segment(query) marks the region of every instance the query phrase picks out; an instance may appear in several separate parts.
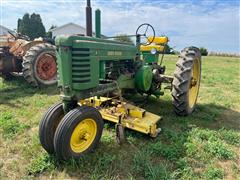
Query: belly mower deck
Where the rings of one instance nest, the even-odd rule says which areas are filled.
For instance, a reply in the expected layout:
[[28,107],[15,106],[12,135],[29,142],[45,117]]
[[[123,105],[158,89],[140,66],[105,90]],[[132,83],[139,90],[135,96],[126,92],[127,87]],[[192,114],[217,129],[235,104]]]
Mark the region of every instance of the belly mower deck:
[[122,100],[119,100],[122,98],[117,97],[113,98],[105,97],[92,97],[87,99],[86,99],[79,102],[81,105],[85,105],[94,107],[98,109],[102,116],[104,120],[113,122],[119,124],[120,124],[124,127],[127,128],[146,134],[150,135],[152,137],[156,137],[160,131],[161,129],[157,127],[157,124],[160,119],[161,121],[161,116],[154,114],[136,106]]

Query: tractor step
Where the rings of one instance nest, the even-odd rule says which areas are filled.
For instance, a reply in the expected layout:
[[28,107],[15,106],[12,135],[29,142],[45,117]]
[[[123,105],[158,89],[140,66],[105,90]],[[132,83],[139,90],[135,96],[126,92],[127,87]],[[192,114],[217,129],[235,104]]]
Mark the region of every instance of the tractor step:
[[110,121],[118,124],[121,118],[121,125],[126,128],[127,128],[146,134],[150,135],[152,137],[156,137],[159,133],[162,130],[156,126],[160,119],[161,121],[161,116],[159,116],[129,103],[130,102],[121,101],[119,97],[110,98],[108,97],[93,97],[80,101],[80,104],[83,105],[91,106],[97,108],[101,114],[103,119],[107,121]]

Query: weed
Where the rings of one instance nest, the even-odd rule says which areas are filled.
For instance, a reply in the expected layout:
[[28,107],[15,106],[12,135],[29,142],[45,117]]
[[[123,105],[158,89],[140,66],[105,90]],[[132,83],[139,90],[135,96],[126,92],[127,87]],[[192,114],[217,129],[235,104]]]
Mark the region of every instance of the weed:
[[240,133],[235,132],[237,131],[231,130],[221,129],[219,132],[219,134],[220,138],[224,140],[225,142],[230,144],[233,145],[240,146]]
[[231,166],[232,170],[234,173],[235,174],[239,174],[240,172],[240,165],[234,162],[233,162]]
[[207,179],[215,179],[213,180],[218,179],[223,179],[224,175],[224,171],[222,169],[211,166],[209,167],[208,167],[206,171],[204,173],[204,177]]
[[188,156],[202,161],[206,163],[210,159],[214,159],[211,157],[215,157],[219,159],[233,159],[237,156],[236,155],[230,146],[224,142],[221,138],[221,137],[217,131],[210,130],[197,128],[193,128],[193,129],[189,134],[188,140],[185,144],[186,150],[186,152]]
[[136,153],[133,160],[134,163],[133,168],[134,171],[144,176],[145,178],[153,180],[164,179],[169,179],[170,175],[170,174],[168,169],[170,168],[165,165],[151,162],[155,159],[151,159],[150,152],[147,151],[149,150],[144,149],[136,152]]
[[186,149],[186,153],[189,157],[198,159],[201,158],[201,153],[202,155],[201,150],[202,150],[200,145],[199,142],[194,139],[188,138],[188,143],[187,141],[184,145]]
[[144,172],[148,165],[149,160],[150,162],[150,157],[149,153],[148,153],[145,151],[140,151],[140,150],[136,152],[133,159],[133,167],[134,171],[135,171],[141,174]]
[[162,132],[161,137],[168,140],[174,141],[178,140],[178,134],[170,129],[164,129]]
[[134,143],[136,140],[136,138],[131,135],[130,135],[126,137],[127,141],[127,142],[132,143]]
[[176,179],[189,180],[196,179],[196,177],[193,170],[190,166],[187,166],[182,169],[178,169],[173,172],[172,171],[171,177],[172,179]]
[[169,160],[175,160],[179,158],[182,154],[182,146],[180,146],[177,144],[164,144],[160,142],[156,142],[158,143],[150,144],[149,144],[147,148],[150,154],[154,155],[161,156]]
[[210,139],[206,145],[204,147],[205,151],[218,158],[223,159],[233,159],[237,156],[235,154],[228,145],[220,140],[214,140]]
[[183,169],[187,167],[188,165],[188,163],[186,159],[182,158],[181,158],[177,161],[176,162],[176,168],[179,169]]
[[163,179],[168,180],[170,177],[168,170],[168,167],[163,165],[153,165],[149,163],[148,162],[147,169],[146,171],[145,169],[145,177],[150,180],[158,180],[160,179],[165,180]]
[[191,133],[192,136],[194,136],[194,138],[199,140],[202,141],[208,141],[210,139],[214,140],[214,139],[216,140],[218,138],[216,133],[215,131],[206,129],[194,128]]
[[36,175],[43,172],[43,171],[47,169],[51,170],[49,169],[54,169],[53,157],[49,156],[51,155],[46,154],[42,154],[38,156],[32,160],[28,168],[28,174],[31,175]]
[[99,158],[98,162],[97,163],[98,169],[102,170],[100,171],[104,171],[107,170],[111,165],[112,167],[113,162],[116,160],[116,156],[114,155],[109,154],[105,153],[107,154],[103,154],[103,156]]
[[101,142],[104,142],[110,144],[108,143],[113,143],[115,139],[115,137],[111,134],[106,134],[104,132],[101,138]]
[[95,167],[92,172],[91,170],[91,174],[90,178],[93,179],[115,179],[116,172],[115,174],[116,168],[114,162],[119,160],[117,158],[115,155],[107,154],[108,153],[104,154],[99,158],[95,165]]
[[136,180],[132,174],[130,172],[128,175],[128,180]]
[[10,113],[6,111],[6,112],[1,113],[0,116],[0,127],[2,130],[5,138],[11,138],[15,137],[16,134],[19,133],[25,129],[25,128],[29,128],[29,126],[25,124],[21,123],[15,119],[13,115]]

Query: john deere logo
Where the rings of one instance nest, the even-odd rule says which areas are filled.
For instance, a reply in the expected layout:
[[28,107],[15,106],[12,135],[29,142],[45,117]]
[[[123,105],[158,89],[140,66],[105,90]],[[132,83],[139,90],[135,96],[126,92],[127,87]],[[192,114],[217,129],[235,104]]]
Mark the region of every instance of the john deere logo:
[[107,55],[110,56],[121,56],[122,55],[122,51],[108,51]]

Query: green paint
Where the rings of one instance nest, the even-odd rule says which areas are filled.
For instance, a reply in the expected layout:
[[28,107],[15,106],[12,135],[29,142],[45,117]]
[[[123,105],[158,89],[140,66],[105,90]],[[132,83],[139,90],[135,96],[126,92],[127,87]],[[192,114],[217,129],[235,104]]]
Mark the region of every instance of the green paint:
[[159,62],[158,61],[159,57],[159,53],[154,54],[150,54],[152,53],[148,51],[145,51],[141,52],[143,60],[147,63]]
[[138,89],[145,92],[149,90],[151,86],[152,82],[153,74],[152,75],[152,70],[151,66],[145,65],[141,67],[137,72],[135,78],[135,84],[137,88]]
[[[71,60],[72,60],[71,56],[71,52],[69,48],[70,47],[64,46],[66,47],[59,47],[58,51],[57,52],[57,60],[58,74],[59,78],[58,82],[58,86],[62,88],[63,91],[66,95],[70,93],[69,92],[70,88],[72,88],[72,79]],[[65,75],[66,73],[67,75],[67,76]],[[67,62],[66,60],[67,58]]]
[[96,38],[101,38],[101,12],[98,8],[95,12],[95,30]]
[[[134,61],[137,52],[137,48],[135,46],[120,42],[108,40],[101,39],[92,37],[72,36],[61,36],[56,38],[56,44],[58,47],[58,62],[59,84],[62,92],[61,96],[63,100],[69,101],[72,99],[79,99],[86,98],[86,96],[93,96],[99,93],[107,91],[111,91],[115,89],[115,84],[111,87],[104,87],[99,83],[100,79],[104,79],[106,75],[106,68],[105,66],[106,62],[110,61],[114,63],[114,61],[119,62],[122,60]],[[128,87],[134,88],[132,77],[125,77],[122,82],[118,81],[121,86],[121,88]]]
[[121,76],[117,79],[118,87],[121,89],[125,88],[126,89],[131,89],[135,88],[134,80],[131,76],[123,75],[119,75]]

